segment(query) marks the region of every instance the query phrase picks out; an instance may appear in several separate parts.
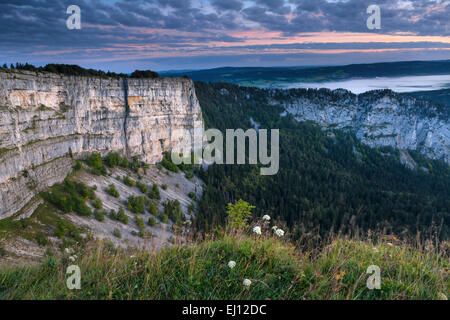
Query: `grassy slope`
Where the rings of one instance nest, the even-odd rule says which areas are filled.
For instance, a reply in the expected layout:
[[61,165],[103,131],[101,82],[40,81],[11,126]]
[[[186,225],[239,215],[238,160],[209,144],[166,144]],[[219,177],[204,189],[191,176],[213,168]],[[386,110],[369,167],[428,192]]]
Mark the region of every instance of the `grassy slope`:
[[[446,249],[426,251],[404,245],[390,245],[386,242],[374,244],[369,241],[355,241],[338,239],[318,251],[301,252],[288,243],[271,238],[252,238],[245,236],[226,236],[221,239],[202,242],[196,245],[165,248],[157,253],[139,252],[129,252],[113,249],[106,245],[94,245],[77,252],[79,259],[76,263],[82,270],[82,290],[69,291],[65,285],[67,277],[65,271],[69,263],[66,257],[59,260],[50,257],[42,266],[0,271],[0,299],[267,299],[436,299],[449,292],[450,286],[448,275],[450,265],[448,257],[442,254]],[[366,268],[373,264],[381,267],[381,290],[367,290],[366,285]],[[252,285],[245,289],[242,284],[244,278],[252,279]],[[238,264],[232,271],[227,264],[231,259]]]

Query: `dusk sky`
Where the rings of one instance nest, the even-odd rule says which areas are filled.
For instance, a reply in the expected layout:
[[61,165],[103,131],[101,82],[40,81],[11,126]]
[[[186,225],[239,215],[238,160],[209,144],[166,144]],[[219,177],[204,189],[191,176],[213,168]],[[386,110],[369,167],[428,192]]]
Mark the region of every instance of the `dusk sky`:
[[[0,62],[27,62],[39,65],[50,63],[70,63],[92,68],[121,72],[128,72],[138,69],[152,69],[157,71],[175,69],[200,69],[227,66],[284,66],[329,65],[372,62],[412,60],[437,60],[450,59],[450,1],[436,0],[273,0],[80,0],[0,0]],[[365,24],[369,16],[366,12],[368,5],[378,4],[381,9],[381,30],[369,30]],[[66,21],[69,16],[66,12],[68,5],[78,5],[81,9],[81,30],[69,30],[66,26]]]

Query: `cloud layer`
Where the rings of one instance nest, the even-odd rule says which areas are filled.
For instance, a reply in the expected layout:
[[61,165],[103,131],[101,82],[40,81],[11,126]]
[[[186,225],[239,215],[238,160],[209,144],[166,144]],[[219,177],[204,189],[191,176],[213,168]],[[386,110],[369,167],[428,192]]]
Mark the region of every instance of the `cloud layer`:
[[[442,59],[450,57],[450,1],[428,0],[340,0],[152,0],[3,0],[0,4],[0,61],[17,61],[39,63],[55,62],[76,63],[87,66],[96,66],[117,71],[128,71],[136,67],[145,66],[157,69],[208,67],[224,65],[277,65],[345,63],[353,55],[353,60],[364,62],[368,60],[378,61],[411,59],[415,58]],[[66,8],[74,3],[81,8],[82,30],[68,30],[66,26]],[[366,29],[367,7],[375,2],[381,9],[382,29],[374,31]]]

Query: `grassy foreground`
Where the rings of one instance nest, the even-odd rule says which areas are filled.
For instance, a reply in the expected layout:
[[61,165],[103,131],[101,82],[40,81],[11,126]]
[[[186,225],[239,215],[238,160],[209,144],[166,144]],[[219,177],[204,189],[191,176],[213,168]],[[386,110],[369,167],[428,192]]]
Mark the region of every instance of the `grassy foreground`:
[[[40,266],[0,271],[0,299],[446,299],[450,290],[449,271],[450,266],[447,247],[439,249],[419,249],[404,245],[395,245],[385,242],[374,244],[369,241],[337,239],[324,248],[311,251],[299,250],[289,243],[270,237],[254,236],[225,236],[220,239],[205,241],[196,245],[167,247],[155,253],[117,250],[101,242],[78,250],[75,262],[70,262],[67,254],[60,258],[48,257],[46,262]],[[70,264],[77,264],[81,270],[81,290],[69,290],[66,286],[67,277],[66,270]],[[378,265],[381,271],[381,290],[369,290],[365,284],[369,276],[366,272],[369,265]],[[231,260],[237,263],[232,270],[227,264]],[[249,287],[243,285],[244,278],[252,281]]]

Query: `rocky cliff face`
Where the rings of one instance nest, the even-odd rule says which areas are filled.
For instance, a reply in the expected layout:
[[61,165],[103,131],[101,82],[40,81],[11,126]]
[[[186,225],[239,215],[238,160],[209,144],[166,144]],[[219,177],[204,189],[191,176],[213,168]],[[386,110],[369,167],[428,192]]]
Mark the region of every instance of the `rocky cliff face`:
[[113,151],[129,156],[137,156],[143,161],[151,163],[161,160],[163,152],[170,150],[181,140],[183,131],[192,131],[195,126],[202,126],[201,112],[192,81],[187,79],[134,79],[122,80],[64,76],[47,73],[16,72],[18,73],[0,73],[0,218],[4,218],[13,214],[19,210],[37,193],[47,186],[62,181],[71,169],[72,157],[80,157],[87,153],[95,152],[106,153]]
[[288,113],[292,114],[299,121],[311,120],[325,127],[332,128],[348,129],[353,131],[362,142],[373,147],[390,146],[403,150],[416,150],[430,158],[443,160],[450,164],[450,107],[426,101],[417,100],[413,97],[400,95],[388,90],[374,91],[359,95],[355,95],[345,90],[338,90],[332,91],[324,89],[318,90],[295,90],[272,90],[271,95],[272,103],[283,105]]

